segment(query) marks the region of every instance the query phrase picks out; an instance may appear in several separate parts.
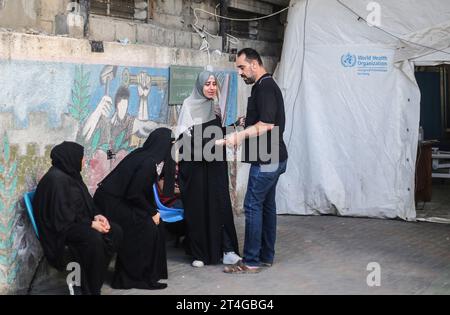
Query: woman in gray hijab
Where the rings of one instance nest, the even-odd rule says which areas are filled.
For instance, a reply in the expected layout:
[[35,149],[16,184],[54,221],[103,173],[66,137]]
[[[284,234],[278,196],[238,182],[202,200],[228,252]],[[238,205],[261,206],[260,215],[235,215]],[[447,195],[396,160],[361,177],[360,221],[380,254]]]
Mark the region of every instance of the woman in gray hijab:
[[206,264],[218,264],[222,258],[224,264],[235,264],[241,259],[238,255],[238,244],[229,192],[228,166],[223,146],[214,146],[215,141],[222,139],[226,131],[222,126],[220,110],[213,100],[217,98],[218,82],[213,72],[203,71],[199,75],[192,93],[183,103],[175,134],[180,150],[179,175],[181,195],[184,206],[187,237],[189,246],[188,250],[193,256],[192,267],[202,267]]

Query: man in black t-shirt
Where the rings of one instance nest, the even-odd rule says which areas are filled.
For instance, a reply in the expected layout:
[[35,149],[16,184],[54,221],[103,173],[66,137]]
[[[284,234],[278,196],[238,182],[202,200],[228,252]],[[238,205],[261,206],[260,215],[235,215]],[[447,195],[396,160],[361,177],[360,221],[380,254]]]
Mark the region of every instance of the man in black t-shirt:
[[244,141],[243,154],[243,161],[251,164],[247,191],[244,204],[246,223],[245,228],[244,256],[242,261],[230,267],[226,267],[224,271],[229,273],[258,272],[261,266],[271,266],[274,260],[276,233],[276,205],[275,200],[276,186],[280,175],[286,171],[286,167],[288,155],[283,138],[283,134],[285,127],[285,114],[283,98],[281,91],[271,75],[264,68],[260,55],[254,49],[246,48],[238,52],[236,63],[240,75],[247,84],[253,84],[251,95],[248,100],[246,120],[246,130],[233,134],[223,142],[227,145],[237,146]]

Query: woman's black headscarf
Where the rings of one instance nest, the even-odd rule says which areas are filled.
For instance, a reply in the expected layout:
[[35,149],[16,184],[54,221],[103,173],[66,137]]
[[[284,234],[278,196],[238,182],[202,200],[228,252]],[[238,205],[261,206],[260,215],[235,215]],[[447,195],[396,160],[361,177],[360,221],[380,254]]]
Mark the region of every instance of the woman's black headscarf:
[[164,161],[163,173],[164,171],[164,185],[163,189],[164,195],[170,197],[174,195],[175,175],[175,162],[172,158],[171,153],[172,143],[174,140],[171,129],[165,128],[157,128],[148,137],[141,148],[134,151],[130,154],[140,155],[146,159],[152,159],[157,164],[158,164]]
[[135,150],[129,154],[126,158],[138,156],[142,159],[152,159],[154,162],[159,163],[166,160],[168,153],[170,157],[170,151],[172,143],[172,133],[170,129],[166,128],[158,128],[152,131],[144,143],[142,147]]
[[121,197],[125,192],[133,176],[138,176],[135,173],[144,162],[150,162],[155,164],[155,170],[157,165],[163,161],[165,161],[163,170],[165,175],[164,194],[168,196],[173,196],[174,192],[175,168],[175,162],[171,156],[171,151],[173,138],[171,129],[166,128],[157,128],[148,137],[144,144],[141,148],[136,149],[126,156],[119,164],[99,185],[106,192],[117,197]]
[[55,146],[52,150],[50,156],[52,160],[52,165],[65,173],[74,179],[78,181],[78,185],[83,195],[86,205],[91,213],[96,212],[94,203],[85,184],[81,175],[82,167],[82,162],[84,155],[84,147],[78,143],[65,141],[60,144]]
[[84,154],[84,147],[77,143],[64,141],[64,142],[54,147],[51,152],[50,156],[52,160],[52,165],[65,173],[75,179],[82,181],[81,173],[82,167],[82,161]]
[[164,184],[163,191],[165,196],[171,197],[174,195],[175,179],[175,171],[176,165],[174,160],[171,155],[172,151],[171,150],[174,139],[173,135],[171,130],[166,128],[159,128],[152,132],[147,139],[143,145],[142,149],[148,152],[149,157],[155,160],[156,163],[158,164],[164,161],[164,166],[162,172],[164,172]]

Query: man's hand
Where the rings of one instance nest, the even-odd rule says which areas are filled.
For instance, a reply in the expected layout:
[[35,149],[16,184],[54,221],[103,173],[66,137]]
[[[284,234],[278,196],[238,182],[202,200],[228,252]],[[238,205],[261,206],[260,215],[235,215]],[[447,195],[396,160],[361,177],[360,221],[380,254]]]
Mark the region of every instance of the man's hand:
[[[259,122],[253,125],[248,128],[241,131],[230,134],[225,140],[225,144],[230,147],[237,147],[241,144],[244,139],[249,138],[260,136],[265,133],[272,130],[275,125],[266,123]],[[223,145],[222,140],[217,140],[215,145]]]
[[159,225],[160,223],[160,214],[159,212],[151,218],[153,219],[153,220],[156,225]]
[[92,221],[91,227],[99,232],[103,234],[107,234],[109,231],[109,230],[102,222],[98,221]]
[[226,140],[224,139],[218,139],[220,140],[216,140],[215,143],[216,146],[224,146],[226,144]]
[[244,135],[245,129],[244,131],[236,133],[233,133],[228,136],[225,141],[226,141],[226,145],[230,147],[237,147],[241,144],[245,137],[245,133]]
[[105,227],[109,230],[111,228],[109,222],[107,218],[102,215],[98,215],[94,217],[94,221],[98,221],[104,224]]

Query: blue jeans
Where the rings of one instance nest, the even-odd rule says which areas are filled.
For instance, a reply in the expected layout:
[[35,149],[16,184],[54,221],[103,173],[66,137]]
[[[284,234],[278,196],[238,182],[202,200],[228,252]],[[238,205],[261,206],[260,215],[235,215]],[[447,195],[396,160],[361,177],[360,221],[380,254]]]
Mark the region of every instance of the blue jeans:
[[276,227],[277,220],[276,215],[276,204],[275,200],[276,186],[280,175],[286,171],[287,160],[276,164],[266,165],[252,165],[250,169],[248,185],[244,203],[245,215],[245,231],[244,254],[244,262],[250,266],[259,266],[261,262],[268,263],[273,263],[275,253]]

